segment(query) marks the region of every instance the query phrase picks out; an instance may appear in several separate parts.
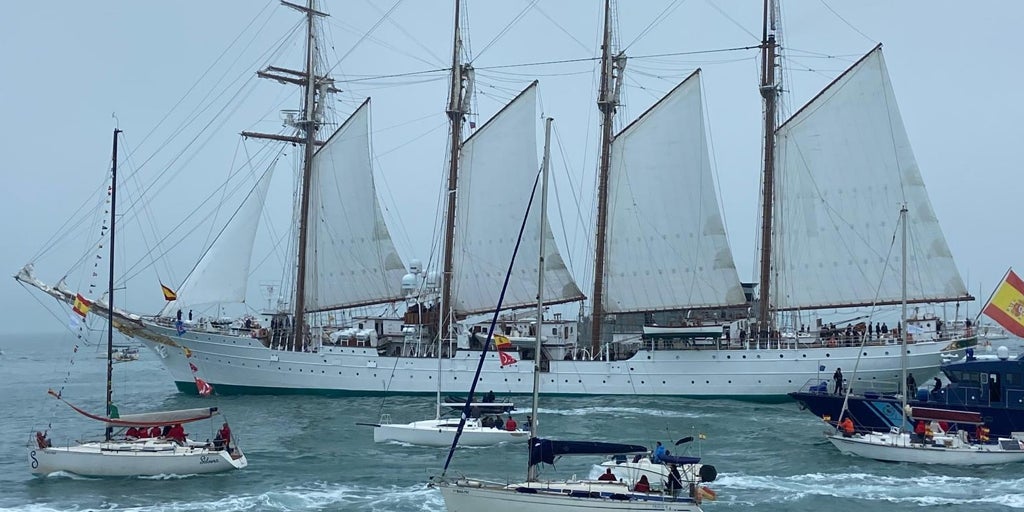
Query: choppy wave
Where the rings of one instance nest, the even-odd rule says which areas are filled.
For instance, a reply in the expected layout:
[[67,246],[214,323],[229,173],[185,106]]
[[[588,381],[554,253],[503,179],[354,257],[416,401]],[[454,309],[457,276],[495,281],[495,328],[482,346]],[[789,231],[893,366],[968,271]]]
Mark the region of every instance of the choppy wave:
[[931,474],[909,477],[884,476],[866,473],[811,473],[781,477],[760,475],[756,476],[729,473],[720,475],[715,483],[719,501],[751,506],[771,504],[795,503],[820,497],[873,502],[880,506],[885,503],[924,506],[952,506],[963,507],[983,505],[996,505],[1016,509],[1024,509],[1024,478],[985,478]]
[[87,512],[107,512],[112,510],[128,512],[171,512],[204,511],[242,512],[255,511],[340,510],[356,510],[388,512],[393,511],[431,511],[442,510],[444,506],[440,493],[423,485],[407,487],[361,487],[320,482],[304,486],[296,486],[249,495],[228,497],[212,500],[201,500],[202,493],[197,493],[189,499],[168,501],[157,505],[133,506],[107,502],[97,507],[81,507],[71,504],[61,506],[29,504],[13,507],[0,507],[0,512],[49,512],[64,511]]

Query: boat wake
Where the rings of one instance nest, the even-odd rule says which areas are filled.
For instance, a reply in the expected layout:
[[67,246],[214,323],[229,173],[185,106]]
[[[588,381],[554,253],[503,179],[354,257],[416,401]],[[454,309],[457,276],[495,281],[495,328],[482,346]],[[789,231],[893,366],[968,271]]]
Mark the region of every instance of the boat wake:
[[1018,509],[1024,508],[1024,478],[984,478],[927,474],[910,477],[884,476],[866,473],[816,473],[793,475],[787,477],[726,473],[719,475],[716,481],[720,502],[748,505],[760,505],[814,501],[818,498],[830,498],[922,506],[936,506],[951,505],[962,506],[995,505]]

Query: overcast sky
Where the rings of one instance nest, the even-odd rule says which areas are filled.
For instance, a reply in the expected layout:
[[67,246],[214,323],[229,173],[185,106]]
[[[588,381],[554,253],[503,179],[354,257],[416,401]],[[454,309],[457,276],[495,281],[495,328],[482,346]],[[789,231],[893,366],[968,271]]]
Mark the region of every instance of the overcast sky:
[[[297,43],[271,58],[271,54],[300,24],[299,14],[272,1],[86,2],[11,2],[0,19],[0,48],[7,71],[0,85],[0,101],[8,120],[2,129],[5,188],[0,266],[9,275],[36,258],[42,247],[101,181],[109,160],[112,113],[116,114],[135,168],[165,164],[175,176],[159,195],[175,200],[155,204],[157,219],[181,218],[175,208],[219,183],[226,170],[263,143],[238,144],[240,130],[280,131],[279,109],[294,108],[291,86],[255,82],[252,72],[268,63],[297,68]],[[1024,243],[1018,232],[1022,101],[1019,30],[1024,3],[1002,2],[803,0],[783,3],[786,109],[793,112],[880,41],[911,143],[939,220],[969,291],[984,299],[1008,266],[1020,262]],[[376,171],[388,220],[403,258],[429,259],[439,187],[444,173],[446,73],[439,70],[450,64],[452,4],[435,0],[377,1],[326,2],[330,56],[343,93],[336,108],[346,114],[371,95]],[[630,57],[619,124],[624,126],[695,69],[702,68],[709,133],[730,240],[741,279],[753,276],[761,129],[757,50],[699,53],[758,45],[761,31],[760,0],[632,0],[618,4],[617,42]],[[585,229],[591,219],[597,131],[595,62],[584,60],[599,55],[601,2],[597,0],[468,1],[469,43],[478,73],[475,121],[481,124],[534,78],[540,80],[541,109],[556,119],[555,178],[560,212],[559,243],[587,291]],[[240,101],[198,135],[204,142],[178,158],[181,145],[205,125],[189,126],[172,143],[162,143],[192,110],[177,104],[181,98],[200,98],[210,90],[231,91]],[[36,301],[41,294],[26,292],[11,279],[0,291],[12,331],[49,330],[54,321]],[[38,277],[53,283],[68,267],[57,257],[36,262]],[[163,279],[180,284],[192,260],[169,263]],[[285,227],[290,205],[284,198],[267,206]],[[149,314],[161,306],[158,295],[127,307]],[[558,65],[504,66],[579,59]],[[230,95],[218,99],[217,108],[229,104]]]

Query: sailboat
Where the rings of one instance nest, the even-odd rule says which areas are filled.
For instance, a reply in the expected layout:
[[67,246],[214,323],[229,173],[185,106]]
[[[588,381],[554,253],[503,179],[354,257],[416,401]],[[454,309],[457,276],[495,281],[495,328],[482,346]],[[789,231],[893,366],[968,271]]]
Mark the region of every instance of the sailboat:
[[[446,509],[453,512],[480,510],[505,511],[534,510],[538,511],[609,510],[699,512],[701,496],[695,483],[689,482],[689,494],[680,494],[683,484],[680,475],[669,488],[655,490],[650,488],[644,489],[626,481],[595,479],[572,479],[543,481],[538,478],[537,466],[543,463],[554,464],[555,457],[570,455],[601,455],[640,456],[648,452],[645,446],[593,441],[560,441],[538,438],[541,369],[540,361],[534,360],[533,403],[534,421],[530,422],[529,458],[526,482],[502,483],[464,477],[449,479],[446,474],[453,455],[458,446],[458,433],[452,445],[441,476],[431,479],[430,485],[439,489],[445,501]],[[541,206],[541,223],[546,221],[548,158],[551,118],[546,121],[545,157],[542,169]],[[538,291],[537,295],[538,323],[542,318],[545,256],[543,239],[539,248]],[[542,346],[542,330],[538,324],[534,348],[539,352]],[[477,384],[473,381],[463,415],[463,423]],[[500,298],[487,337],[492,334],[501,305]],[[486,354],[486,346],[476,372],[481,370]],[[512,274],[512,264],[507,274]]]
[[[112,375],[114,358],[113,332],[115,320],[111,319],[109,312],[114,310],[114,241],[116,213],[118,137],[122,130],[114,129],[114,135],[111,180],[109,191],[109,284],[105,301],[86,302],[80,295],[75,311],[85,316],[91,309],[99,312],[106,309],[108,321],[107,337],[106,410],[103,415],[93,414],[64,400],[60,392],[49,390],[51,395],[85,416],[102,424],[106,428],[103,440],[70,442],[64,445],[54,445],[47,432],[39,431],[28,453],[30,470],[34,475],[43,476],[58,472],[64,472],[82,476],[111,477],[144,476],[167,474],[181,475],[224,472],[247,467],[247,459],[227,429],[228,444],[215,446],[206,442],[197,442],[186,439],[183,429],[178,438],[138,435],[134,431],[138,429],[173,425],[177,426],[211,418],[218,413],[218,408],[214,407],[120,415],[112,402]],[[114,429],[118,429],[118,434],[129,428],[133,436],[115,435]]]
[[[475,77],[472,65],[463,62],[457,22],[448,113],[452,131],[444,213],[445,236],[439,270],[421,273],[439,287],[438,297],[422,297],[402,314],[354,317],[345,326],[331,320],[336,310],[402,302],[400,283],[408,275],[383,219],[373,179],[368,129],[368,101],[324,141],[322,110],[335,88],[312,54],[318,46],[317,21],[327,15],[311,2],[304,6],[285,3],[307,16],[307,59],[302,72],[269,66],[258,75],[303,87],[304,110],[287,115],[289,134],[243,134],[302,147],[303,170],[296,203],[296,257],[286,295],[255,318],[202,319],[178,323],[175,312],[205,305],[244,302],[261,195],[239,210],[158,315],[121,314],[117,328],[157,352],[181,392],[197,393],[184,348],[203,364],[204,377],[221,393],[432,394],[438,386],[436,339],[441,338],[442,391],[463,393],[482,348],[472,335],[484,331],[471,318],[492,309],[502,280],[498,269],[510,250],[508,209],[530,184],[528,169],[536,135],[518,125],[505,135],[461,140]],[[519,360],[539,359],[544,373],[540,393],[568,395],[670,395],[778,400],[820,375],[822,363],[851,367],[860,356],[861,379],[898,382],[899,364],[891,336],[861,348],[817,335],[759,336],[746,320],[696,319],[707,310],[749,311],[748,292],[739,281],[719,209],[705,133],[699,70],[616,135],[612,128],[626,59],[612,52],[610,15],[606,15],[601,85],[602,145],[595,274],[589,346],[584,345],[575,322],[517,318],[502,327],[515,344],[543,324],[548,325],[539,353],[526,344],[514,346]],[[915,258],[926,278],[911,301],[968,300],[914,165],[905,169],[866,160],[864,166],[880,170],[866,184],[848,183],[852,162],[892,154],[874,139],[853,155],[822,146],[813,155],[836,154],[843,165],[815,165],[813,182],[794,156],[812,136],[799,127],[845,123],[834,113],[823,119],[819,108],[807,108],[778,130],[782,145],[769,144],[781,167],[779,200],[765,218],[780,217],[775,229],[768,229],[783,250],[762,274],[761,292],[782,292],[758,302],[775,312],[854,306],[876,300],[864,287],[876,274],[882,227],[872,228],[870,242],[856,247],[857,267],[798,245],[804,232],[817,232],[823,245],[840,247],[844,229],[826,235],[801,221],[822,221],[847,203],[837,203],[822,213],[810,207],[814,182],[844,183],[843,188],[882,202],[885,191],[912,184],[911,207],[931,229],[927,245],[935,250]],[[585,298],[559,253],[550,229],[531,225],[524,249],[532,250],[542,237],[548,242],[546,305],[579,301]],[[920,376],[938,371],[943,349],[971,344],[975,338],[950,338],[948,333],[919,336],[909,347],[909,367]],[[481,384],[507,394],[531,392],[529,365],[504,365],[492,354],[480,374]],[[602,326],[611,317],[681,311],[696,312],[683,326],[664,322],[621,337]],[[535,294],[521,277],[537,271],[522,264],[505,305],[510,311],[531,305]],[[15,277],[68,303],[75,294],[37,279],[30,263]],[[844,216],[878,227],[867,208]],[[776,47],[766,28],[765,51]],[[855,113],[866,125],[879,117]],[[858,101],[870,103],[880,97],[865,93]],[[812,268],[844,269],[823,275]],[[900,152],[907,149],[900,125]]]
[[[1018,400],[1024,392],[1024,384],[1014,377],[1024,371],[1024,360],[1019,356],[1011,356],[1006,346],[995,349],[995,354],[976,354],[974,349],[967,349],[964,358],[944,364],[941,368],[947,384],[936,376],[934,386],[908,389],[907,404],[915,410],[914,417],[919,417],[918,410],[943,411],[938,419],[962,428],[970,428],[971,422],[961,423],[960,418],[974,419],[978,415],[985,420],[985,427],[993,437],[1011,437],[1024,427],[1024,412],[1018,406]],[[841,414],[850,417],[860,429],[886,433],[894,428],[904,430],[912,428],[901,413],[901,395],[882,393],[867,383],[849,389],[845,396],[831,393],[820,385],[790,394],[805,409],[820,418],[837,421]],[[1018,305],[1024,303],[1024,283],[1011,268],[1006,273],[979,314],[987,315],[1001,327],[1009,332],[1024,334],[1024,309]]]
[[[979,413],[910,408],[907,404],[907,393],[901,393],[901,413],[906,419],[919,422],[913,433],[902,427],[892,427],[888,433],[871,432],[861,433],[852,433],[847,430],[828,433],[826,438],[843,453],[890,462],[905,462],[929,464],[966,465],[999,464],[1024,461],[1024,439],[1008,438],[999,438],[993,443],[983,443],[983,439],[971,440],[967,431],[963,430],[954,433],[941,426],[940,421],[954,420],[959,424],[969,424],[977,427],[984,424]],[[904,298],[902,312],[904,324],[907,317],[906,302],[907,262],[907,210],[905,206],[900,211],[903,245],[902,279]],[[909,334],[903,330],[901,343],[905,348]],[[980,439],[985,437],[984,430],[977,430]],[[931,428],[925,426],[924,421],[931,421]],[[906,381],[906,366],[902,371]]]

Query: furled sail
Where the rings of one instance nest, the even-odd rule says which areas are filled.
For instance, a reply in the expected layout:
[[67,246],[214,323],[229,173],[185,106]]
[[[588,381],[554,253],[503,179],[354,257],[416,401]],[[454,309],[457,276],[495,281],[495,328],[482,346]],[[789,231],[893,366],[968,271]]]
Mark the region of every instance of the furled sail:
[[402,299],[401,282],[405,267],[397,252],[383,217],[376,193],[370,155],[369,118],[370,103],[368,98],[314,155],[310,191],[310,227],[307,251],[306,311],[321,311],[388,302]]
[[[495,307],[538,172],[537,144],[536,81],[465,141],[462,147],[456,212],[453,296],[454,310],[463,314],[487,311]],[[545,279],[544,300],[550,304],[581,300],[585,298],[574,281],[557,249],[550,226],[539,229],[540,201],[538,189],[525,229],[504,301],[506,309],[536,305],[538,263],[537,258],[540,236],[546,237]]]
[[908,300],[916,302],[963,300],[970,298],[933,210],[898,109],[881,50],[880,45],[844,73],[777,130],[778,195],[775,202],[775,280],[773,306],[777,309],[812,308],[894,303],[902,301],[901,258],[897,233],[901,205],[907,204],[909,233],[907,286]]
[[604,309],[609,312],[632,312],[744,304],[744,296],[729,246],[716,194],[705,133],[699,70],[691,75],[618,135],[613,142],[608,187],[608,217]]
[[177,291],[177,299],[166,303],[161,315],[171,315],[175,310],[192,308],[201,305],[219,303],[241,303],[245,302],[252,251],[256,233],[274,168],[272,164],[260,177],[245,199],[204,254]]

